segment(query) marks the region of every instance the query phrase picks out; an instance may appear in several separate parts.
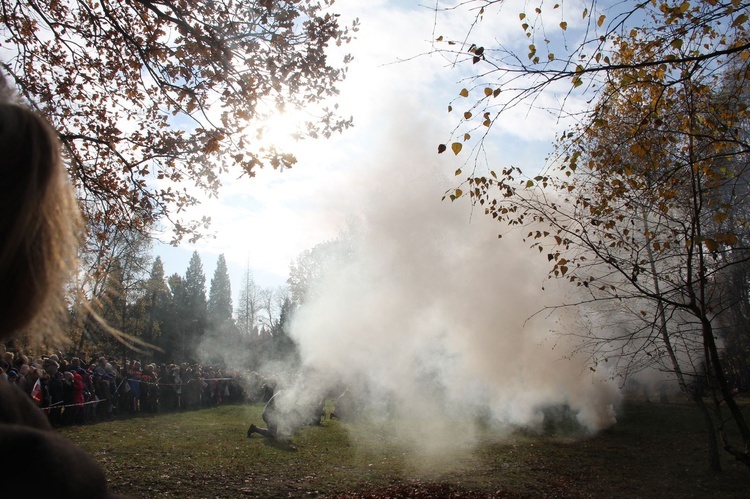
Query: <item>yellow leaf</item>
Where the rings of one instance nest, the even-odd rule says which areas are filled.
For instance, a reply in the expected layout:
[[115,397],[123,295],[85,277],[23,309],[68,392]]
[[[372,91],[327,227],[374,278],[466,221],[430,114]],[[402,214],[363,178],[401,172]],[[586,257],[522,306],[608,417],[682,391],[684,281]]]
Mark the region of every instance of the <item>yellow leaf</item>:
[[462,144],[458,142],[455,142],[451,144],[451,148],[455,155],[458,155],[462,149]]
[[602,26],[606,18],[606,16],[601,14],[597,21],[597,25],[600,27]]
[[471,137],[469,133],[465,133],[464,136],[464,141],[466,141],[470,140]]
[[485,96],[489,97],[490,96],[493,94],[493,90],[490,88],[488,87],[484,89],[484,92]]
[[461,189],[456,189],[454,194],[455,198],[457,198],[461,197],[463,193]]
[[468,97],[469,93],[467,89],[465,88],[464,88],[460,91],[459,95],[463,97]]
[[519,15],[519,19],[521,20],[525,19],[526,15],[525,13],[520,13]]
[[567,29],[567,22],[563,21],[560,24],[561,29],[564,31],[568,30]]
[[462,173],[462,168],[461,170],[460,168],[455,171],[455,175],[458,176]]
[[715,222],[719,224],[723,223],[728,217],[728,214],[719,212],[715,213],[713,217]]
[[718,248],[718,244],[714,239],[706,238],[705,240],[704,238],[704,243],[709,252],[716,252]]
[[464,116],[464,119],[468,120],[472,117],[472,113],[468,111],[466,111],[463,116]]

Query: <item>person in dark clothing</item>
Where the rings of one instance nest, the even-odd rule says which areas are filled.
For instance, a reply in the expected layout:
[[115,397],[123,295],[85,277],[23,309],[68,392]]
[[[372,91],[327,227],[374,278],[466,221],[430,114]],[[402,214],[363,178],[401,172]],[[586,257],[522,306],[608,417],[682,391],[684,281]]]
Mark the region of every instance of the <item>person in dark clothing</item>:
[[49,410],[48,415],[51,424],[55,427],[66,424],[62,413],[65,403],[65,388],[63,378],[64,374],[54,369],[54,372],[49,374],[46,385],[47,389]]
[[247,432],[247,437],[250,438],[253,433],[258,433],[263,436],[269,438],[276,438],[278,433],[279,415],[276,405],[277,396],[282,392],[280,391],[275,393],[271,396],[264,409],[262,416],[263,421],[266,423],[266,428],[260,428],[253,424],[251,424]]
[[325,401],[323,400],[318,403],[309,403],[294,404],[294,407],[286,411],[281,411],[278,406],[278,400],[281,398],[283,391],[276,391],[266,405],[262,417],[266,424],[266,428],[261,428],[251,423],[246,435],[250,439],[253,433],[258,433],[264,437],[271,438],[289,437],[301,427],[311,425],[319,425],[325,416],[325,412],[324,407]]

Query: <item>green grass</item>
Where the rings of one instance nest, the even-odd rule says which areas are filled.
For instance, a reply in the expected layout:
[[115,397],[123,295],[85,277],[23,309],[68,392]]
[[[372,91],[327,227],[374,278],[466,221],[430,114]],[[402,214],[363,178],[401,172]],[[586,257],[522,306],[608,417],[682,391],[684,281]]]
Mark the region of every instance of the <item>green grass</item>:
[[702,421],[692,406],[679,404],[627,404],[615,427],[590,438],[580,437],[573,428],[549,427],[544,435],[518,431],[510,436],[485,431],[476,447],[466,452],[438,455],[426,461],[399,440],[386,424],[327,421],[320,426],[303,428],[287,443],[277,443],[256,435],[249,439],[245,435],[250,422],[261,423],[262,404],[225,406],[195,411],[145,416],[59,430],[90,453],[103,465],[114,492],[135,497],[290,497],[313,496],[372,497],[558,497],[649,497],[672,498],[703,497],[748,497],[750,493],[750,470],[723,455],[724,472],[715,475],[708,470]]

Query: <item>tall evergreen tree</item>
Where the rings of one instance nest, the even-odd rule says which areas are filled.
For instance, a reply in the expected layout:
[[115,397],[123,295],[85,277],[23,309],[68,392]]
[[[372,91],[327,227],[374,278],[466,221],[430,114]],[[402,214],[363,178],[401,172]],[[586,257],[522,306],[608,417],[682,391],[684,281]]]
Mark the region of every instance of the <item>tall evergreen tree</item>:
[[139,336],[146,341],[153,342],[160,336],[167,312],[167,308],[170,298],[170,292],[165,279],[165,274],[163,264],[161,257],[157,256],[154,262],[148,279],[144,284],[143,294],[137,305],[142,314],[141,326],[139,332]]
[[232,315],[233,309],[231,291],[231,283],[225,258],[222,253],[218,258],[216,268],[210,286],[207,308],[208,318],[208,327],[212,329],[220,329],[226,324],[231,324],[233,321]]
[[169,295],[166,313],[166,318],[162,329],[161,334],[156,342],[161,348],[163,352],[160,357],[163,362],[181,361],[187,359],[188,353],[185,348],[187,344],[185,340],[188,307],[185,296],[185,285],[183,277],[175,273],[168,278]]
[[201,348],[201,360],[212,363],[221,362],[235,363],[243,361],[244,353],[247,349],[242,344],[242,340],[232,316],[233,310],[231,292],[231,284],[224,254],[218,256],[217,265],[210,286],[208,305],[208,325]]
[[184,278],[184,305],[186,306],[185,315],[186,320],[184,337],[185,345],[183,345],[183,350],[189,358],[194,358],[193,354],[199,345],[206,328],[207,318],[206,279],[200,257],[197,251],[194,251]]
[[288,293],[285,295],[278,294],[282,300],[280,307],[278,319],[273,321],[271,332],[272,336],[272,346],[270,355],[276,359],[290,366],[299,365],[300,361],[299,354],[296,343],[287,333],[289,326],[295,307]]

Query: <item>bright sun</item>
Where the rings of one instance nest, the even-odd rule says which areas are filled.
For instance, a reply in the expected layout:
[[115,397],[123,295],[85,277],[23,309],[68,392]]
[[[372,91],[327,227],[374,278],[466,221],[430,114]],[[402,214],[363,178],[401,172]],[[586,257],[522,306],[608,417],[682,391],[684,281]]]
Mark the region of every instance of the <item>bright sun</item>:
[[300,135],[305,119],[304,114],[300,111],[287,111],[274,113],[254,128],[256,138],[261,142],[263,147],[275,147],[277,151],[292,152],[297,146],[300,139]]

